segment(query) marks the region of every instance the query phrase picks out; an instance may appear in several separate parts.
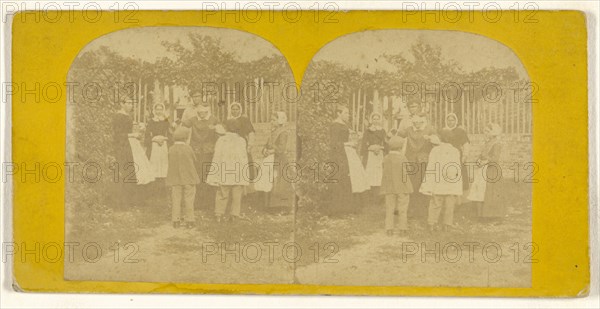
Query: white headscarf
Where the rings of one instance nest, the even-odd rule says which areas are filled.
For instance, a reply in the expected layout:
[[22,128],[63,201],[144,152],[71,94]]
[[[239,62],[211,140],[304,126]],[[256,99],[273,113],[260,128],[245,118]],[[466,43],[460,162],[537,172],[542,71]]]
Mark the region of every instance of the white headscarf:
[[[164,114],[166,111],[165,105],[161,103],[157,103],[153,105],[153,110],[152,108],[153,114],[153,120],[156,121],[162,121],[166,119],[166,117]],[[155,112],[158,106],[162,107],[163,111],[163,115],[159,118],[156,114]]]
[[[237,102],[233,102],[229,107],[228,112],[228,119],[236,119],[242,116],[242,108],[241,104]],[[240,110],[240,114],[238,116],[234,117],[231,112],[232,111],[232,107],[235,107],[233,106],[238,106]]]
[[[383,118],[381,114],[376,112],[374,112],[370,115],[369,120],[369,124],[370,124],[369,128],[375,130],[381,130],[382,128],[382,124]],[[376,126],[373,122],[373,117],[375,116],[379,116],[379,124],[376,124]]]
[[[456,114],[454,113],[448,113],[445,118],[445,129],[447,129],[452,130],[458,126],[458,118]],[[448,125],[448,118],[451,118],[449,117],[454,117],[456,121],[455,125],[454,126],[450,128]]]

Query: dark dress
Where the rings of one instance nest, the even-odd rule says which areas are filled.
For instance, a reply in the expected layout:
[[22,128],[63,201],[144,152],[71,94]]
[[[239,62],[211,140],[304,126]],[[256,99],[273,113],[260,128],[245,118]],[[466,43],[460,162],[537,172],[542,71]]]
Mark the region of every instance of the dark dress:
[[386,133],[383,129],[377,130],[373,130],[367,129],[363,134],[362,142],[361,147],[361,154],[363,165],[365,166],[367,165],[368,153],[369,152],[368,148],[372,145],[379,145],[384,147],[384,154],[387,153],[386,142]]
[[169,122],[166,118],[162,120],[156,120],[152,119],[148,121],[146,128],[145,137],[146,154],[150,159],[152,148],[152,138],[156,136],[164,136],[168,138],[167,143],[169,145],[171,145],[170,130],[170,126]]
[[127,176],[128,172],[124,169],[131,169],[133,165],[133,157],[128,134],[132,132],[133,126],[133,122],[130,116],[122,113],[116,113],[113,118],[112,129],[113,127],[114,155],[117,163],[119,164],[118,168],[119,172],[119,182],[131,182],[135,183],[135,174],[132,175],[133,181]]
[[192,148],[196,157],[196,167],[198,175],[201,179],[201,183],[197,187],[197,191],[195,199],[195,207],[203,209],[209,212],[213,212],[216,189],[212,186],[206,183],[206,178],[210,170],[209,168],[213,158],[214,153],[214,149],[218,136],[214,129],[217,122],[216,118],[211,116],[206,119],[201,119],[195,115],[183,122],[183,125],[191,129],[190,145]]
[[269,138],[265,147],[266,150],[274,150],[274,163],[280,167],[284,167],[288,164],[288,160],[287,156],[288,146],[289,132],[284,128],[280,128],[271,132]]
[[290,171],[286,168],[289,162],[288,157],[288,152],[289,138],[290,134],[284,126],[272,131],[266,144],[263,151],[270,150],[274,150],[274,169],[278,175],[274,182],[272,191],[267,195],[267,207],[288,207],[293,205],[293,197],[294,199],[293,189],[289,180],[293,178],[293,177],[289,175],[287,176],[283,174]]
[[463,186],[463,190],[469,190],[469,178],[467,168],[462,162],[463,158],[463,149],[465,144],[470,142],[470,141],[466,132],[462,127],[456,127],[452,129],[445,128],[444,131],[448,132],[448,142],[458,149],[460,153],[461,163],[460,161],[461,167],[462,180]]
[[328,187],[330,200],[329,207],[326,212],[332,215],[335,215],[354,212],[355,210],[352,204],[352,194],[351,181],[349,173],[349,167],[344,144],[349,141],[349,129],[347,125],[336,122],[331,122],[329,129],[329,143],[330,147],[329,162],[333,169],[328,171],[324,180]]
[[248,142],[249,134],[256,132],[249,118],[245,116],[241,116],[237,118],[228,119],[225,124],[230,132],[236,133],[242,137]]
[[113,183],[112,189],[113,193],[113,205],[124,206],[133,206],[136,200],[137,191],[136,185],[137,181],[135,175],[133,156],[129,140],[128,134],[133,132],[133,120],[129,115],[122,113],[116,113],[113,117],[112,127],[113,133],[113,152],[117,166],[114,167],[114,172],[118,174],[118,181]]
[[409,175],[413,188],[413,193],[411,193],[409,203],[409,215],[413,217],[424,217],[427,215],[427,211],[429,204],[429,197],[419,192],[420,188],[426,168],[429,155],[433,146],[424,136],[429,135],[436,134],[435,128],[427,124],[422,130],[415,130],[415,128],[411,126],[404,132],[400,132],[400,134],[407,138],[405,155],[409,163],[416,168],[416,172],[412,173]]

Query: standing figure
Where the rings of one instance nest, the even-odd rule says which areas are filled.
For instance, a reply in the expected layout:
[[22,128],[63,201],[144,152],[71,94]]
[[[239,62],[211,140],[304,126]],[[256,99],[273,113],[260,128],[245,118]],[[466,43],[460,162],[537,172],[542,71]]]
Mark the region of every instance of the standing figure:
[[255,130],[249,118],[243,114],[241,103],[235,102],[230,105],[229,110],[229,114],[227,119],[225,123],[229,131],[237,134],[241,137],[245,139],[248,145],[252,142],[254,136]]
[[[267,142],[263,149],[262,153],[268,160],[272,160],[273,180],[273,185],[271,190],[265,194],[265,207],[282,206],[291,206],[293,197],[291,185],[287,180],[289,179],[283,174],[290,169],[286,169],[289,163],[287,151],[288,153],[290,134],[287,125],[287,115],[281,111],[277,111],[272,114],[271,121],[271,131]],[[261,177],[268,177],[269,172],[263,169]],[[277,201],[276,205],[273,200]]]
[[349,168],[345,149],[345,145],[349,140],[350,131],[348,125],[350,115],[348,107],[342,106],[337,106],[334,119],[329,126],[329,145],[330,147],[328,167],[329,167],[328,178],[322,180],[327,184],[329,192],[328,197],[331,199],[328,208],[326,212],[331,215],[338,215],[356,211],[352,205],[352,192]]
[[207,184],[217,187],[215,206],[215,214],[218,222],[222,221],[226,214],[227,207],[230,206],[229,217],[232,221],[241,217],[241,202],[244,191],[244,187],[248,185],[249,181],[244,173],[244,171],[248,164],[246,140],[236,133],[230,131],[227,126],[216,125],[215,130],[219,137],[216,143],[214,153],[212,160],[212,171],[207,175]]
[[371,187],[372,197],[377,196],[378,190],[382,182],[382,174],[383,172],[382,167],[384,155],[386,148],[386,133],[382,126],[382,116],[377,113],[373,113],[370,118],[370,124],[363,134],[361,149],[362,160],[365,167],[369,183]]
[[133,120],[130,114],[133,109],[133,103],[130,101],[120,101],[117,112],[114,114],[112,123],[113,143],[113,149],[114,161],[111,167],[115,172],[117,181],[113,184],[114,198],[113,204],[121,206],[134,206],[138,202],[137,195],[137,189],[135,185],[137,181],[135,173],[135,167],[132,150],[128,138],[137,136],[133,131]]
[[413,185],[414,190],[410,197],[409,208],[409,214],[416,217],[426,217],[428,202],[428,197],[419,192],[419,190],[427,164],[432,145],[430,142],[430,137],[436,134],[435,129],[427,123],[427,118],[423,115],[416,115],[412,117],[413,125],[403,132],[398,130],[399,135],[406,138],[405,156],[409,162],[410,170],[406,169]]
[[481,220],[500,219],[506,215],[506,206],[502,196],[502,190],[499,186],[499,182],[502,178],[502,173],[499,163],[502,150],[502,145],[500,137],[502,130],[498,124],[494,123],[489,123],[484,129],[484,133],[486,137],[486,141],[480,154],[477,161],[477,166],[474,170],[474,180],[467,198],[476,203],[477,215]]
[[420,192],[431,197],[429,205],[427,222],[429,231],[433,231],[437,228],[440,215],[442,213],[442,228],[444,231],[453,226],[454,209],[459,197],[462,195],[461,169],[460,154],[459,150],[449,143],[450,131],[443,131],[439,138],[435,134],[431,138],[431,143],[436,145],[431,151],[427,166],[427,172],[420,188]]
[[465,147],[470,143],[467,133],[465,129],[458,125],[458,116],[454,113],[448,113],[445,118],[445,126],[443,130],[448,132],[448,142],[458,149],[460,153],[461,163],[461,170],[463,189],[465,191],[469,189],[469,178],[467,168],[464,164],[465,160],[464,153],[465,155]]
[[[255,130],[250,120],[247,116],[243,114],[242,107],[240,103],[235,102],[230,105],[229,110],[229,114],[225,124],[229,131],[237,134],[241,137],[245,139],[247,146],[248,161],[249,163],[253,162],[250,148],[254,139]],[[250,180],[254,180],[257,172],[253,165],[251,163],[249,166],[249,176]]]
[[211,212],[214,205],[215,189],[206,183],[206,179],[207,175],[210,170],[216,141],[218,137],[214,130],[217,123],[216,118],[211,115],[209,108],[203,105],[198,105],[196,115],[181,123],[186,127],[191,128],[191,135],[189,144],[194,151],[196,158],[196,166],[197,172],[202,182],[198,186],[198,191],[196,195],[195,204],[198,208]]
[[160,103],[153,105],[153,116],[147,123],[145,135],[145,141],[146,151],[150,160],[150,164],[154,172],[154,176],[160,181],[164,179],[167,175],[168,163],[168,142],[170,134],[170,125],[168,120],[165,115],[165,105]]
[[398,213],[398,227],[402,237],[408,232],[408,225],[407,216],[409,201],[409,196],[413,191],[413,187],[409,177],[406,173],[407,160],[402,151],[405,142],[404,138],[397,136],[392,136],[388,142],[389,146],[389,152],[385,157],[383,163],[383,176],[380,194],[385,196],[386,217],[385,218],[385,229],[388,236],[393,236],[395,213]]
[[192,105],[186,107],[181,116],[181,122],[184,123],[188,121],[190,119],[196,117],[198,109],[198,108],[201,104],[205,104],[205,106],[208,102],[205,103],[203,99],[202,91],[199,89],[192,89],[189,93],[192,104]]
[[421,106],[418,102],[412,101],[407,104],[408,114],[400,115],[396,129],[400,136],[405,136],[408,129],[413,126],[413,118],[422,114],[422,110]]
[[[189,134],[189,129],[184,127],[178,127],[173,134],[174,144],[169,148],[168,159],[169,167],[166,179],[166,185],[171,188],[172,214],[172,222],[174,228],[178,228],[182,223],[188,228],[193,228],[195,220],[194,209],[194,202],[196,194],[196,186],[200,181],[196,169],[194,152],[190,146],[186,144]],[[183,217],[182,214],[182,203],[183,205]]]

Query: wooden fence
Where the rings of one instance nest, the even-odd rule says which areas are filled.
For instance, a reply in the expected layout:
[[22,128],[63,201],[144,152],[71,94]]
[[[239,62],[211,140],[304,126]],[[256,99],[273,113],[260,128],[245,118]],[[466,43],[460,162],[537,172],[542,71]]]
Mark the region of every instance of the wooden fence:
[[[270,122],[272,113],[276,111],[282,111],[286,113],[289,121],[296,121],[297,108],[295,103],[285,99],[281,85],[285,85],[285,82],[275,82],[266,87],[264,78],[257,78],[251,81],[244,81],[225,83],[216,83],[207,96],[206,94],[201,98],[210,104],[212,113],[216,118],[222,121],[226,119],[232,103],[237,102],[242,105],[243,112],[254,123],[265,123]],[[158,102],[164,103],[173,120],[179,118],[183,110],[192,104],[188,90],[183,87],[162,84],[155,82],[150,86],[152,90],[148,91],[148,84],[144,84],[140,81],[134,92],[134,122],[147,121],[151,115],[152,106]],[[279,85],[279,87],[272,86]]]
[[[483,99],[471,100],[469,96],[464,92],[457,101],[444,100],[441,96],[439,101],[423,103],[423,108],[430,122],[437,128],[445,127],[445,116],[449,113],[455,113],[459,120],[459,124],[463,126],[469,134],[482,134],[486,124],[490,122],[498,123],[502,128],[504,134],[513,135],[530,135],[532,130],[531,103],[525,99],[529,97],[524,90],[518,91],[504,91],[501,97],[492,101]],[[398,125],[398,117],[409,115],[405,102],[398,96],[380,96],[377,90],[371,91],[359,88],[351,97],[348,103],[351,116],[351,127],[358,132],[362,132],[368,124],[368,119],[372,112],[376,112],[383,115],[384,128],[388,130]]]

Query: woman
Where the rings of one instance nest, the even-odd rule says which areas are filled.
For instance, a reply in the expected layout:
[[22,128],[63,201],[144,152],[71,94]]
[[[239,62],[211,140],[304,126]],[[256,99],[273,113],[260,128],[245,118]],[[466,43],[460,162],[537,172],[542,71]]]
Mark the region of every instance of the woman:
[[169,140],[170,132],[170,125],[168,120],[165,115],[165,104],[158,103],[153,106],[153,118],[148,121],[145,134],[145,141],[146,149],[150,162],[155,177],[161,179],[166,178],[168,166],[168,148],[167,141]]
[[257,172],[254,166],[251,154],[250,147],[252,143],[255,131],[255,130],[249,118],[242,113],[242,107],[240,103],[235,102],[230,105],[228,118],[225,122],[225,124],[228,128],[229,131],[237,134],[241,137],[245,139],[247,146],[247,151],[249,166],[249,180],[254,180]]
[[243,115],[241,103],[235,102],[230,105],[228,118],[225,123],[229,130],[229,131],[237,134],[246,140],[247,144],[250,145],[254,135],[255,130],[250,120],[247,116]]
[[114,184],[113,190],[114,204],[121,206],[133,206],[138,200],[134,197],[137,195],[135,183],[137,182],[135,171],[135,166],[133,158],[133,153],[129,141],[130,137],[135,138],[137,135],[133,131],[133,121],[130,114],[133,109],[133,105],[131,101],[120,101],[119,108],[113,117],[112,125],[113,141],[113,147],[114,161],[111,167],[114,171],[117,180]]
[[490,123],[485,127],[484,132],[486,139],[483,149],[477,160],[477,167],[474,171],[474,180],[467,198],[476,203],[477,209],[477,217],[483,220],[490,219],[498,219],[504,217],[506,213],[505,206],[502,197],[502,191],[498,184],[502,177],[499,161],[502,150],[502,145],[500,140],[501,128],[497,123]]
[[464,149],[467,144],[470,143],[468,136],[466,132],[463,128],[458,126],[458,116],[454,113],[448,113],[445,118],[445,126],[443,131],[445,131],[444,135],[447,136],[448,142],[449,143],[459,150],[460,156],[461,171],[463,190],[469,190],[469,179],[467,169],[465,165],[463,164],[464,160]]
[[352,192],[349,168],[346,152],[345,145],[349,140],[350,131],[348,125],[350,116],[348,107],[343,106],[337,106],[335,113],[335,117],[333,121],[329,126],[329,141],[330,149],[328,165],[329,169],[323,182],[327,184],[329,191],[328,197],[331,198],[330,204],[327,210],[330,215],[337,215],[356,211],[352,205]]
[[[285,112],[277,111],[272,114],[271,123],[271,132],[268,140],[261,153],[265,156],[265,161],[272,161],[272,168],[274,172],[273,183],[272,189],[266,193],[265,202],[265,207],[276,206],[292,206],[293,191],[290,183],[286,181],[286,177],[283,173],[287,171],[288,161],[287,157],[289,134],[287,126],[287,116]],[[273,196],[277,196],[280,203],[285,205],[272,205]],[[268,171],[262,170],[262,177],[268,177]]]
[[361,147],[362,162],[365,167],[369,183],[372,188],[373,197],[378,195],[378,189],[381,185],[382,177],[382,166],[386,142],[386,133],[382,127],[382,118],[380,113],[373,113],[370,117],[369,127],[365,131],[363,135]]

